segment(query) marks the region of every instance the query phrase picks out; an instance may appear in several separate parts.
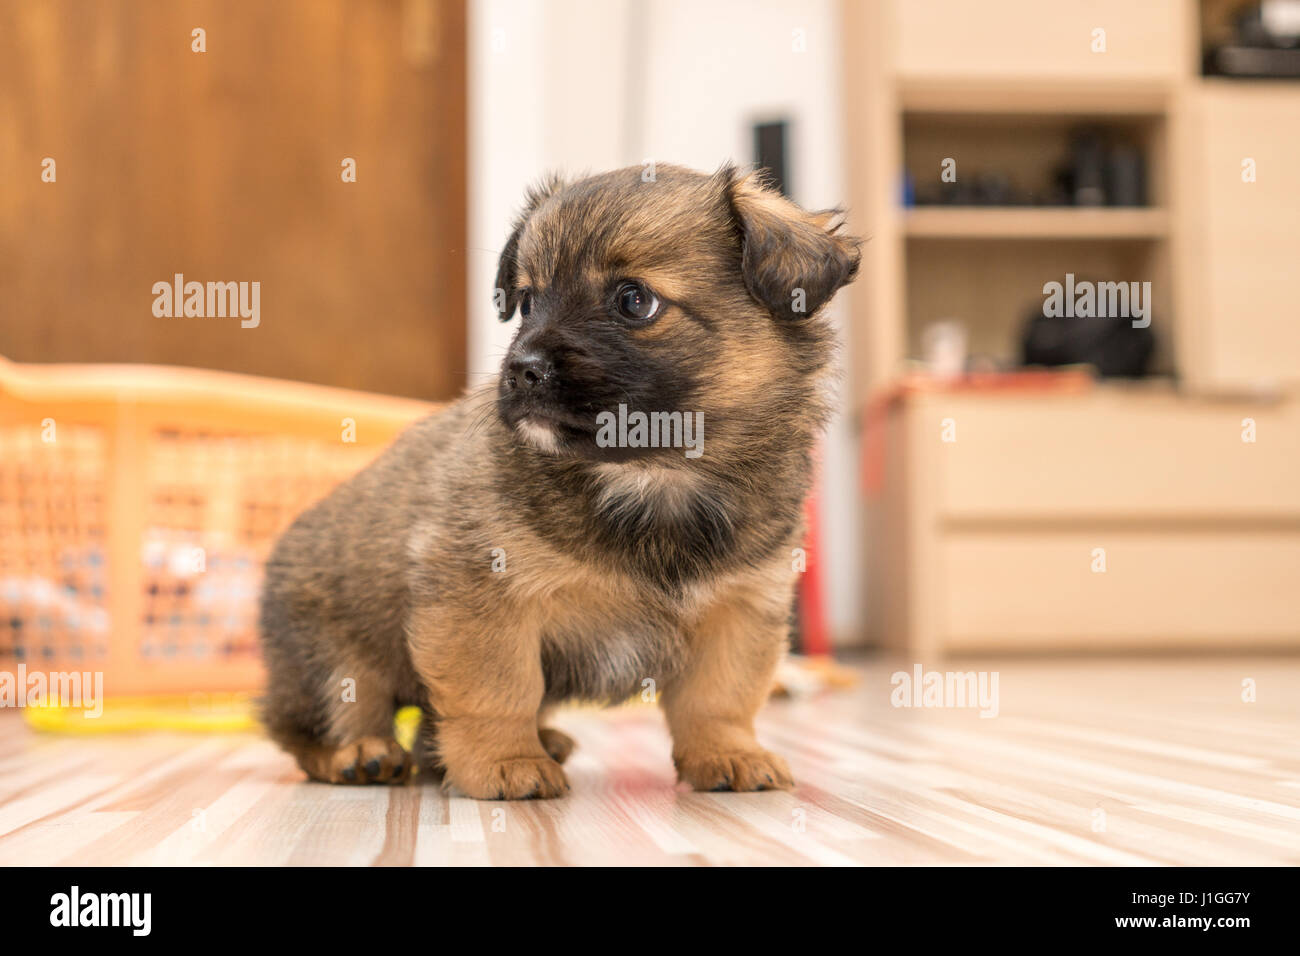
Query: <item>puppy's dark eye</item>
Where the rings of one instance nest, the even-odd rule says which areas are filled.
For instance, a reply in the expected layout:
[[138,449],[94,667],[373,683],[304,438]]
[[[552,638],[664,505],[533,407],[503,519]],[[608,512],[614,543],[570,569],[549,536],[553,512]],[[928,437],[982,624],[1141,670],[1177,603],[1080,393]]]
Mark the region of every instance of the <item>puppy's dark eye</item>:
[[524,290],[520,297],[519,304],[519,310],[522,317],[526,317],[530,314],[532,307],[532,294],[530,290]]
[[628,281],[621,284],[616,293],[616,308],[621,317],[631,321],[643,323],[653,319],[659,311],[660,303],[657,297],[641,283]]

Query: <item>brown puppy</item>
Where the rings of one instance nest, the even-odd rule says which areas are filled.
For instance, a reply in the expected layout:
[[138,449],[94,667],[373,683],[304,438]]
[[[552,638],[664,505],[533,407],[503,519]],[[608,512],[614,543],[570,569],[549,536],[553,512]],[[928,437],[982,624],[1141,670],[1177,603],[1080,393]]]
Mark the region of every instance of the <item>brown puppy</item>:
[[810,484],[810,451],[826,418],[833,333],[820,309],[858,270],[858,242],[838,232],[833,213],[807,213],[730,166],[711,176],[662,165],[651,182],[635,167],[533,191],[499,260],[497,311],[522,318],[496,387],[478,390],[411,428],[375,462],[299,518],[278,543],[268,565],[260,622],[270,679],[263,715],[271,733],[314,779],[350,784],[406,779],[412,761],[391,738],[395,706],[417,703],[425,712],[416,758],[462,792],[477,798],[553,797],[569,789],[561,765],[574,743],[542,722],[547,707],[569,698],[617,702],[652,688],[666,712],[679,777],[699,789],[753,790],[793,785],[785,762],[759,746],[752,726],[786,642],[803,501]]

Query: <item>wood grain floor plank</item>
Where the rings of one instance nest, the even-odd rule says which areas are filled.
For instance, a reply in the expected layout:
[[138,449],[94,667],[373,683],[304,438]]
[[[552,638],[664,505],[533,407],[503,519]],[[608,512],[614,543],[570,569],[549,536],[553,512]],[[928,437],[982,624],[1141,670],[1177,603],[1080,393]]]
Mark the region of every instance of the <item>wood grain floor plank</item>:
[[561,710],[555,721],[579,742],[567,768],[574,790],[557,801],[479,802],[448,794],[427,778],[404,787],[339,788],[304,781],[290,758],[258,735],[192,736],[172,734],[68,737],[37,735],[14,713],[0,713],[0,865],[63,863],[322,865],[795,865],[1293,865],[1300,860],[1300,658],[1191,658],[962,660],[952,670],[997,672],[997,717],[982,718],[975,708],[894,707],[892,676],[913,671],[911,663],[878,658],[859,666],[857,688],[768,704],[758,722],[759,739],[787,758],[800,785],[792,792],[699,794],[676,783],[667,731],[656,706],[639,703],[604,711],[586,707]]

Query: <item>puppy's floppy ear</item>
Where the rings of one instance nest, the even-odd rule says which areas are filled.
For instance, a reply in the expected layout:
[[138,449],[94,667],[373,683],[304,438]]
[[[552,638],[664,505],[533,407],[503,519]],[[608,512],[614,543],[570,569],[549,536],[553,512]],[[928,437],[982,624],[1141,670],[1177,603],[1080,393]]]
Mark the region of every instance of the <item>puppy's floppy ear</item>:
[[530,218],[543,201],[565,186],[559,174],[551,174],[537,185],[529,188],[526,194],[524,205],[514,222],[511,234],[501,252],[494,286],[494,302],[499,320],[505,323],[511,319],[518,305],[517,281],[518,277],[518,249],[522,233]]
[[842,213],[836,209],[807,212],[766,185],[757,173],[742,174],[728,165],[717,174],[724,182],[727,202],[740,235],[743,277],[750,294],[778,318],[789,320],[805,319],[816,313],[843,286],[856,276],[860,261],[860,239],[841,233]]

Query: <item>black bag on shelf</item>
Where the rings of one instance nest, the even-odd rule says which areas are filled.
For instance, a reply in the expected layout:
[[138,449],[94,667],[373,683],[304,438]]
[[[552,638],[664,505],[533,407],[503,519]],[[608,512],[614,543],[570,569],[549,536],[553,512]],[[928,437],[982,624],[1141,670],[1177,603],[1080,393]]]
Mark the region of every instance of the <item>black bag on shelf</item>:
[[1023,365],[1058,366],[1082,364],[1092,365],[1101,377],[1139,378],[1148,374],[1154,350],[1155,341],[1150,327],[1133,327],[1131,319],[1126,317],[1051,317],[1044,315],[1041,306],[1027,315],[1021,339],[1021,357]]

